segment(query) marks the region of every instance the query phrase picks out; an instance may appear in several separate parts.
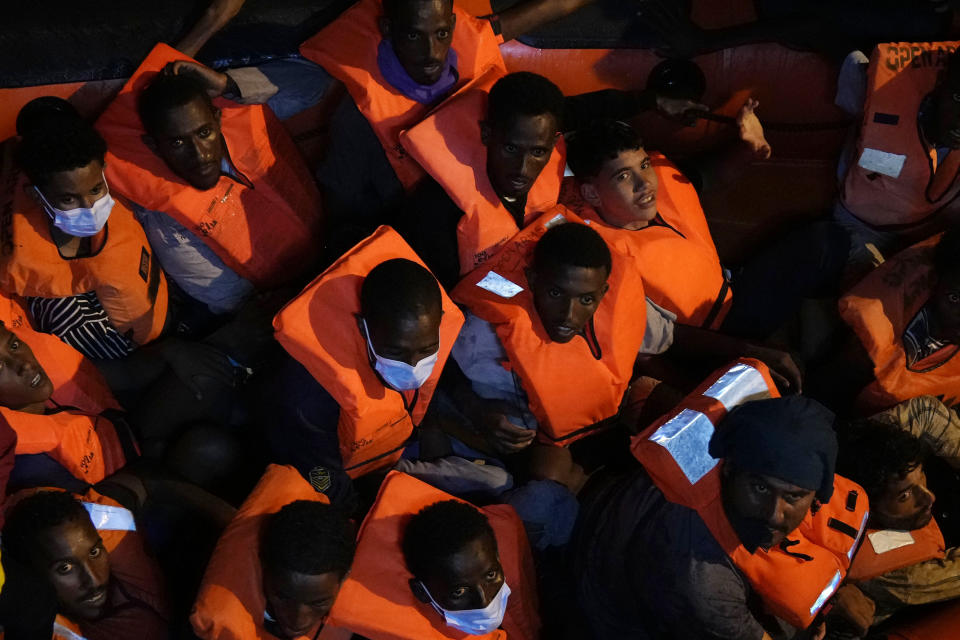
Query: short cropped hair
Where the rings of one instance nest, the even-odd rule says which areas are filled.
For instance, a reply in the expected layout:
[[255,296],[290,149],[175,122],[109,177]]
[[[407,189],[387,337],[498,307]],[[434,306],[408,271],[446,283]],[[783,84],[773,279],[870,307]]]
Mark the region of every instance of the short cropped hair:
[[106,142],[91,124],[84,120],[70,103],[60,98],[45,96],[31,101],[20,110],[16,123],[16,130],[21,139],[16,152],[17,163],[34,186],[44,187],[54,174],[84,167],[95,161],[104,164],[107,148]]
[[596,177],[605,163],[616,158],[622,152],[642,149],[643,141],[639,133],[628,124],[609,119],[595,121],[566,137],[567,149],[567,162],[577,178],[584,180]]
[[489,93],[487,120],[491,125],[500,128],[509,127],[516,118],[523,116],[535,116],[549,114],[555,118],[558,127],[562,127],[564,107],[564,96],[555,84],[543,76],[529,72],[515,72],[505,76],[495,83]]
[[[421,3],[431,1],[429,0],[382,0],[384,14],[389,20],[394,20],[400,11],[407,6],[414,3]],[[453,0],[443,0],[449,7],[452,12],[453,7]]]
[[880,420],[867,418],[840,424],[838,430],[839,450],[835,472],[863,486],[871,500],[880,499],[891,480],[900,480],[925,461],[929,454],[928,447],[918,438],[896,426]]
[[90,522],[89,514],[79,500],[69,493],[62,491],[46,490],[27,497],[16,504],[9,514],[2,533],[2,546],[5,553],[25,564],[30,564],[31,557],[35,554],[38,537],[46,530],[70,522]]
[[264,567],[277,571],[295,572],[308,575],[317,575],[333,572],[341,576],[346,575],[352,563],[355,549],[353,530],[349,520],[336,508],[328,504],[314,501],[300,500],[285,505],[281,510],[267,518],[262,530],[260,549],[260,558]]
[[608,276],[612,269],[612,257],[607,244],[597,232],[586,225],[578,223],[564,223],[549,229],[538,242],[534,250],[533,267],[536,272],[543,273],[551,268],[563,267],[603,268]]
[[493,530],[484,514],[470,504],[454,500],[447,500],[434,503],[424,508],[411,518],[403,533],[402,546],[405,562],[409,571],[416,577],[422,578],[436,571],[437,564],[464,549],[468,544],[488,535],[496,546],[496,540]]
[[163,125],[169,111],[199,99],[213,112],[214,106],[204,86],[197,79],[184,75],[172,75],[159,74],[143,89],[138,98],[137,103],[138,112],[142,125],[148,134],[155,132]]
[[934,264],[935,268],[938,273],[953,273],[960,272],[960,228],[955,227],[946,232],[942,237],[935,249],[934,256]]
[[424,267],[408,259],[396,258],[381,263],[372,269],[364,279],[360,292],[361,314],[367,319],[382,320],[394,317],[417,316],[442,308],[442,298],[440,286],[431,272]]

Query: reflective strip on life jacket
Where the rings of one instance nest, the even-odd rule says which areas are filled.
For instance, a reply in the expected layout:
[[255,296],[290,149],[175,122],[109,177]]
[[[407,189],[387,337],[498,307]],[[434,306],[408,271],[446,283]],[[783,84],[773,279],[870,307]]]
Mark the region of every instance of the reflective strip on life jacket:
[[941,236],[935,236],[902,251],[875,269],[839,300],[839,311],[845,322],[853,329],[873,364],[875,380],[860,393],[857,403],[864,412],[875,413],[917,396],[926,395],[940,396],[950,406],[960,397],[960,346],[948,345],[908,368],[903,342],[904,330],[929,300],[936,283],[933,256]]
[[89,514],[94,525],[97,530],[130,531],[137,531],[132,512],[122,507],[83,501],[83,505]]
[[[503,204],[489,180],[486,170],[487,150],[481,139],[480,122],[486,118],[488,93],[492,87],[504,74],[501,69],[494,69],[477,78],[448,99],[420,123],[402,134],[401,140],[404,147],[443,188],[463,214],[457,225],[457,239],[461,276],[496,254],[500,247],[520,230],[514,217]],[[558,198],[565,164],[565,148],[561,137],[548,162],[528,192],[523,222],[524,227],[537,216],[555,206]]]
[[[567,343],[554,342],[549,338],[535,309],[524,271],[532,259],[534,246],[550,226],[563,223],[583,223],[573,213],[559,205],[530,224],[502,247],[500,251],[465,277],[453,291],[452,297],[478,317],[492,324],[509,358],[508,368],[517,376],[529,402],[530,409],[539,422],[538,434],[542,442],[567,445],[603,427],[603,421],[616,415],[632,379],[633,367],[643,341],[646,327],[646,300],[640,275],[629,260],[611,248],[613,266],[608,281],[609,289],[600,302],[584,335],[577,336]],[[513,286],[507,290],[488,284],[495,276]]]
[[53,627],[53,640],[86,640],[86,638],[79,633],[79,629],[75,630],[70,627],[74,624],[59,614],[55,619]]
[[[379,27],[382,5],[380,0],[360,0],[314,36],[301,45],[300,52],[306,58],[320,65],[329,73],[344,84],[355,103],[372,127],[401,183],[409,191],[423,178],[424,172],[416,160],[408,155],[400,141],[400,133],[420,122],[434,105],[422,104],[403,95],[389,84],[380,71],[377,60],[378,46],[382,38]],[[456,22],[451,47],[457,55],[458,88],[492,68],[498,69],[501,75],[507,73],[499,49],[502,38],[494,34],[488,20],[473,18],[454,4]]]
[[28,183],[22,175],[14,195],[12,216],[4,222],[10,226],[2,232],[9,235],[0,260],[0,282],[6,290],[25,297],[60,298],[94,291],[115,329],[140,346],[157,338],[164,328],[169,304],[166,279],[141,227],[129,209],[117,199],[105,226],[102,248],[93,255],[85,257],[65,258],[61,256],[50,232],[49,217],[27,193]]
[[140,206],[169,215],[205,242],[230,269],[262,288],[272,288],[292,280],[315,256],[319,246],[322,218],[320,192],[288,133],[266,105],[239,105],[219,97],[214,102],[220,110],[220,129],[231,161],[240,178],[222,176],[213,188],[201,191],[181,180],[142,140],[145,133],[137,113],[136,100],[141,91],[168,62],[191,59],[161,42],[154,47],[95,124],[109,145],[105,172],[112,190]]
[[731,409],[746,402],[780,395],[764,364],[756,360],[743,359],[714,373],[672,411],[632,439],[631,449],[667,500],[696,510],[718,543],[743,573],[770,612],[798,628],[807,628],[842,581],[850,564],[850,558],[865,528],[868,517],[866,494],[857,484],[839,476],[834,476],[834,493],[829,503],[809,512],[798,528],[789,535],[791,545],[789,554],[779,547],[766,550],[746,551],[726,517],[722,501],[719,461],[709,455],[709,443],[716,427]]
[[329,616],[330,622],[371,640],[462,640],[468,637],[477,640],[536,640],[540,631],[535,572],[530,548],[522,523],[513,508],[507,505],[495,505],[479,509],[487,518],[494,532],[505,581],[511,588],[506,614],[500,629],[487,634],[467,635],[446,625],[442,617],[430,605],[420,602],[410,589],[409,582],[412,577],[406,566],[401,546],[404,530],[411,516],[436,502],[458,499],[405,474],[391,470],[381,486],[375,502],[361,526],[353,565],[347,580],[343,584]]
[[386,387],[371,365],[366,341],[356,324],[360,311],[360,289],[364,278],[376,266],[390,259],[403,258],[424,266],[419,257],[393,229],[382,225],[374,233],[347,252],[282,309],[274,319],[275,337],[291,356],[301,363],[340,405],[338,432],[341,456],[345,470],[353,478],[375,469],[389,466],[398,459],[415,426],[420,423],[430,402],[448,356],[464,321],[463,314],[441,288],[443,313],[440,328],[440,347],[437,361],[429,378],[417,391],[401,392]]
[[856,150],[841,189],[841,199],[845,207],[864,222],[879,227],[914,224],[922,221],[955,201],[960,192],[960,180],[935,199],[928,193],[936,167],[936,151],[922,138],[918,122],[919,110],[924,99],[933,91],[950,55],[956,50],[960,41],[926,43],[908,43],[900,42],[879,44],[872,53],[867,73],[866,100]]
[[608,225],[594,208],[581,198],[577,182],[565,178],[560,201],[585,220],[589,220],[606,241],[626,255],[636,260],[644,281],[645,293],[653,302],[676,314],[678,323],[716,328],[721,325],[732,304],[732,292],[725,275],[695,188],[672,163],[659,153],[649,153],[658,180],[657,209],[661,221],[638,230],[626,230]]

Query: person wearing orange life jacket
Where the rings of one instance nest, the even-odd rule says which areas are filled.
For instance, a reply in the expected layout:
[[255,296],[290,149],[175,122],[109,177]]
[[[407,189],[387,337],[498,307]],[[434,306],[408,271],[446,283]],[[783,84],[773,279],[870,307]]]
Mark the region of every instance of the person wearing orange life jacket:
[[819,615],[829,601],[835,603],[831,615],[847,615],[843,579],[866,523],[868,507],[862,487],[834,474],[836,447],[832,413],[816,402],[797,396],[777,399],[776,387],[758,362],[746,360],[718,371],[674,410],[633,439],[633,451],[644,467],[612,480],[583,506],[582,532],[576,549],[580,602],[597,637],[662,638],[723,638],[731,640],[764,640],[790,637],[806,628],[812,637],[823,638],[825,630]]
[[339,222],[356,222],[361,211],[370,220],[363,220],[367,234],[399,200],[425,176],[421,167],[403,151],[398,134],[419,122],[435,105],[488,69],[506,70],[498,45],[539,26],[571,13],[593,0],[522,0],[500,13],[478,18],[470,15],[453,0],[361,0],[300,46],[302,56],[320,65],[348,90],[332,121],[330,146],[318,172],[329,213]]
[[278,388],[264,393],[270,400],[271,427],[267,434],[279,461],[296,465],[305,475],[318,466],[354,477],[394,464],[424,418],[463,320],[462,315],[418,257],[392,229],[383,227],[345,254],[278,314],[274,322],[277,340],[294,359],[270,384]]
[[960,230],[953,229],[940,236],[930,238],[902,251],[872,272],[839,300],[840,313],[853,334],[820,375],[818,395],[839,406],[855,397],[855,409],[870,413],[890,408],[898,403],[920,395],[936,395],[952,406],[960,395],[960,358],[956,357],[960,339]]
[[800,374],[790,356],[778,350],[761,347],[722,334],[675,323],[674,315],[645,298],[640,274],[630,260],[608,246],[598,234],[568,211],[553,211],[529,225],[493,257],[468,275],[454,290],[453,298],[468,308],[467,320],[452,353],[464,377],[458,386],[459,403],[495,452],[505,456],[530,446],[537,435],[544,444],[564,446],[620,421],[631,428],[637,417],[630,392],[638,358],[670,352],[696,358],[752,355],[771,364],[780,384],[792,391],[800,391]]
[[757,339],[767,338],[796,312],[803,297],[821,297],[831,293],[849,255],[846,235],[838,225],[828,222],[808,224],[788,232],[731,272],[722,266],[697,194],[717,184],[729,184],[751,161],[767,159],[772,153],[756,115],[757,101],[748,99],[738,114],[740,139],[728,148],[692,163],[691,180],[661,154],[647,151],[638,133],[626,123],[600,119],[568,136],[568,161],[577,179],[578,194],[566,185],[560,201],[594,223],[603,237],[639,262],[647,295],[656,303],[677,314],[679,322]]
[[533,640],[541,636],[534,565],[521,522],[511,507],[498,504],[479,509],[399,471],[389,473],[361,528],[351,573],[341,589],[330,615],[330,622],[371,640],[446,640],[466,638],[481,640]]
[[53,628],[54,636],[92,640],[123,637],[166,638],[169,624],[164,595],[157,576],[158,569],[146,556],[131,512],[109,499],[91,492],[80,501],[71,494],[56,490],[42,490],[21,500],[10,509],[3,531],[3,551],[30,567],[51,586],[58,604],[58,616]]
[[[955,416],[947,424],[935,417],[951,411],[931,396],[917,398],[869,419],[851,423],[837,430],[840,443],[837,470],[862,485],[870,497],[871,513],[865,541],[853,559],[849,577],[864,595],[864,618],[859,625],[861,634],[873,623],[878,623],[909,606],[950,600],[960,596],[956,584],[960,575],[960,557],[954,541],[947,542],[932,511],[935,498],[927,478],[930,467],[928,442],[933,444],[934,451],[951,450],[956,446],[960,433]],[[943,488],[949,497],[950,484],[937,484]],[[955,466],[958,460],[948,458]],[[952,473],[943,479],[953,479]]]
[[565,98],[557,86],[542,76],[527,71],[503,75],[492,71],[477,78],[402,136],[403,148],[424,167],[433,179],[422,184],[403,205],[397,227],[445,286],[452,286],[461,276],[495,253],[498,247],[537,216],[557,203],[565,159],[561,132],[577,129],[597,117],[627,118],[654,106],[668,114],[683,114],[686,110],[707,108],[687,100],[666,100],[648,92],[601,91]]
[[33,324],[41,331],[54,334],[92,359],[120,359],[139,346],[155,341],[166,326],[168,304],[166,280],[143,232],[128,208],[113,199],[104,176],[106,145],[102,137],[63,99],[52,97],[34,99],[20,110],[17,121],[19,140],[15,156],[23,175],[9,178],[16,186],[8,193],[11,215],[4,220],[0,258],[0,288],[28,299]]
[[960,60],[955,53],[957,41],[939,42],[895,42],[878,44],[868,59],[861,51],[853,51],[844,62],[838,82],[837,104],[863,121],[856,137],[843,152],[837,172],[842,188],[833,215],[849,232],[853,241],[851,260],[858,276],[906,246],[949,228],[960,211],[956,198],[960,190],[958,181],[960,108],[954,97],[960,86]]

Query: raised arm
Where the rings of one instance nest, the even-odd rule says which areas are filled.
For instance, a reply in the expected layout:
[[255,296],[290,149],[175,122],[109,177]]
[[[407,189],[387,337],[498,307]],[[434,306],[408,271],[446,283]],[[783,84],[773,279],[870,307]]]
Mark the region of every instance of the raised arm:
[[204,12],[200,19],[182,39],[175,44],[175,48],[188,56],[195,57],[196,53],[205,45],[207,41],[221,29],[237,14],[244,4],[244,0],[213,0],[210,5]]
[[499,19],[503,41],[509,41],[521,35],[538,27],[566,16],[584,6],[590,4],[596,0],[523,0],[499,14]]

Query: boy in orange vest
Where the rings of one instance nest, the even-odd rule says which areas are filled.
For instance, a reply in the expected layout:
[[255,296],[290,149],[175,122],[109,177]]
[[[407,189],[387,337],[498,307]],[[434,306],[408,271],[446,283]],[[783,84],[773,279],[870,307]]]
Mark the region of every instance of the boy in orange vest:
[[[854,559],[850,577],[864,596],[863,616],[858,631],[863,634],[874,622],[878,623],[908,606],[939,602],[960,597],[960,556],[952,541],[946,542],[933,513],[935,497],[928,485],[927,473],[933,471],[940,479],[939,468],[930,469],[927,459],[931,449],[956,468],[960,462],[955,455],[960,438],[960,420],[954,411],[932,396],[920,396],[864,421],[849,424],[839,430],[840,447],[836,470],[865,488],[870,499],[870,518],[866,538]],[[949,472],[944,476],[947,502],[951,500],[950,490],[956,476]]]
[[843,229],[832,223],[817,223],[789,232],[732,272],[722,267],[697,195],[712,184],[729,182],[748,162],[770,158],[771,151],[754,111],[759,103],[749,99],[737,114],[741,141],[700,172],[697,189],[671,162],[658,153],[647,151],[639,134],[627,124],[611,120],[598,120],[568,136],[568,160],[579,185],[579,193],[561,199],[581,216],[597,222],[598,231],[614,245],[622,247],[638,261],[647,295],[677,316],[680,323],[719,329],[725,333],[759,339],[768,337],[797,311],[803,298],[823,297],[834,288],[846,261],[848,246]]

